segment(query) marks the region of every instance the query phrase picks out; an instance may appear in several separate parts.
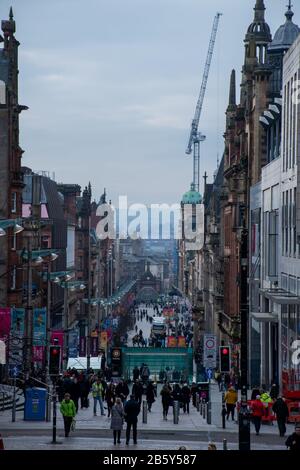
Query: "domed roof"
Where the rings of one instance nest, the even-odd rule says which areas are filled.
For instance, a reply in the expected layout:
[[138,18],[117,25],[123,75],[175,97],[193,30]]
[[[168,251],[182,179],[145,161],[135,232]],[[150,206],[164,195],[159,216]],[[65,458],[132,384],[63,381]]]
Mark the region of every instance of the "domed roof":
[[278,29],[274,36],[274,38],[270,45],[268,49],[271,51],[283,49],[288,49],[292,44],[300,33],[300,29],[297,25],[293,23],[292,19],[294,15],[291,9],[291,7],[289,4],[288,9],[285,15],[286,16],[286,20],[285,24],[281,25]]
[[254,16],[254,21],[249,25],[246,36],[245,41],[249,41],[254,37],[257,42],[270,42],[272,38],[270,29],[269,25],[265,22],[265,6],[263,0],[256,0],[256,4],[254,8],[255,15]]
[[190,191],[187,192],[183,195],[182,200],[182,204],[198,204],[202,203],[202,198],[201,194],[197,191],[195,190],[195,186],[192,182]]

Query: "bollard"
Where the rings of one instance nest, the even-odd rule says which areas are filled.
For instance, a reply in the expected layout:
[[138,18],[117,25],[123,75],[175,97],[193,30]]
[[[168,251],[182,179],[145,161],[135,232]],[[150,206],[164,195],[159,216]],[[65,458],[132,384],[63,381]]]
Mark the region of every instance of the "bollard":
[[227,414],[224,402],[222,405],[222,426],[224,430],[226,427],[226,414]]
[[200,400],[199,393],[196,393],[196,407],[198,413],[200,410]]
[[210,400],[207,404],[207,424],[211,425],[211,403]]
[[204,421],[206,418],[206,414],[207,408],[206,410],[207,405],[205,402],[203,405],[203,416],[202,414]]
[[143,402],[143,423],[146,424],[147,424],[147,402],[145,399]]
[[227,445],[227,439],[223,439],[223,450],[226,451],[228,450]]
[[179,403],[178,401],[174,401],[173,404],[173,422],[174,424],[178,424],[179,422]]
[[200,413],[202,417],[203,411],[203,399],[201,399],[200,404]]

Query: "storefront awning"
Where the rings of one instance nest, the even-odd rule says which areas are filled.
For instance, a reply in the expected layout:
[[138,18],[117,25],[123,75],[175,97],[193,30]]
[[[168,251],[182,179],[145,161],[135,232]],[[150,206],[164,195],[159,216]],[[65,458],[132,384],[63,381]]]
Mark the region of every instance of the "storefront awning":
[[261,294],[262,294],[268,299],[277,304],[282,305],[291,305],[300,304],[300,297],[296,295],[282,289],[260,289]]

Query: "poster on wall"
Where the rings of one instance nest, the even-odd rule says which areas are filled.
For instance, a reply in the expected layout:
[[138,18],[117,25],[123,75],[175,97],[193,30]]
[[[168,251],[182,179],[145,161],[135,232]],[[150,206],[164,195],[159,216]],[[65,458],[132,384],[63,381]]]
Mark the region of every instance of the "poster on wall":
[[68,337],[68,352],[69,358],[74,358],[78,357],[78,330],[76,329],[74,329],[70,331]]
[[7,340],[9,336],[10,332],[11,320],[11,309],[9,308],[0,308],[0,339]]
[[21,365],[23,360],[23,352],[25,329],[25,309],[21,308],[13,308],[11,312],[11,331],[9,347],[9,364]]

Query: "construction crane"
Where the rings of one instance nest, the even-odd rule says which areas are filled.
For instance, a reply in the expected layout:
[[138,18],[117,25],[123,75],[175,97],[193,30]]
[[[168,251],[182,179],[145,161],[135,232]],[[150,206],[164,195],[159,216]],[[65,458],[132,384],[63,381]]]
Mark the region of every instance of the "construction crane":
[[202,142],[207,138],[198,130],[199,126],[199,123],[203,105],[209,73],[211,64],[212,57],[214,49],[219,22],[222,13],[216,13],[213,24],[205,66],[201,87],[199,97],[197,103],[195,112],[194,117],[192,121],[190,135],[188,145],[186,150],[186,154],[190,155],[193,148],[193,184],[196,191],[199,191],[200,181],[200,142]]

